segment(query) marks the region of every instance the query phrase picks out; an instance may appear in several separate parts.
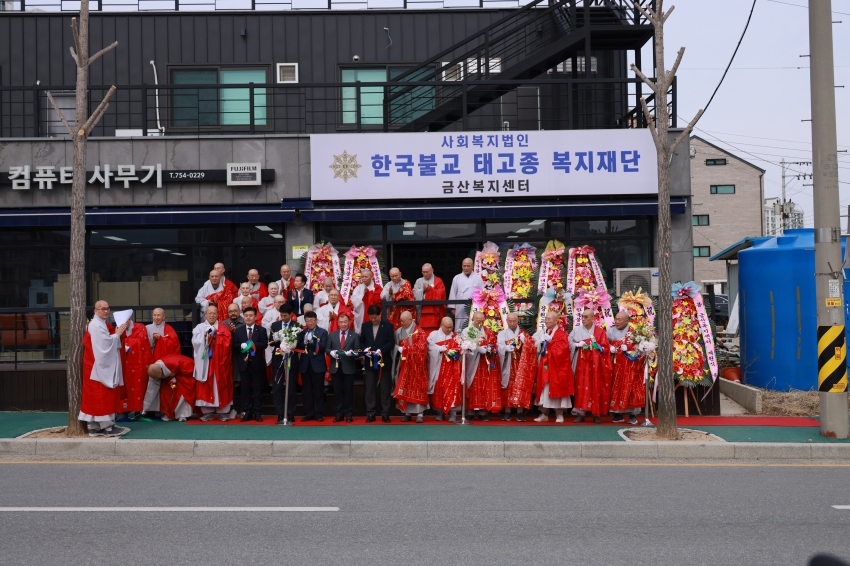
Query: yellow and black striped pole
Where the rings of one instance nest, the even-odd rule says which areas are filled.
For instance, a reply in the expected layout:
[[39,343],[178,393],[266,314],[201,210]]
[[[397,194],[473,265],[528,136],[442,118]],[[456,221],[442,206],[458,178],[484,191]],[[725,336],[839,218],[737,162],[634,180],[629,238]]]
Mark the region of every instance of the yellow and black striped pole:
[[847,390],[848,381],[847,376],[845,326],[819,326],[817,330],[818,362],[818,391],[825,392],[841,393]]

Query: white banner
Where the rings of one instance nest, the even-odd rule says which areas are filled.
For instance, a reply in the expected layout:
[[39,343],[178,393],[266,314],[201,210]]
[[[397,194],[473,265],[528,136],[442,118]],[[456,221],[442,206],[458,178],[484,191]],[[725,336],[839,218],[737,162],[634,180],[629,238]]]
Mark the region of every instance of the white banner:
[[311,134],[311,199],[317,201],[485,198],[629,195],[658,194],[656,151],[649,131],[645,129],[621,130],[576,130],[511,132]]

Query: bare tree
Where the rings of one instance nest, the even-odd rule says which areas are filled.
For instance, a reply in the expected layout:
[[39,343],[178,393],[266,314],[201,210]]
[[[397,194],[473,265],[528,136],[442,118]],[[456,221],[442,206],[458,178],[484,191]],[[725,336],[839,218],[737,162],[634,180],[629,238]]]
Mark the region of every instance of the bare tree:
[[68,131],[73,142],[73,179],[71,197],[70,276],[70,317],[69,346],[67,358],[67,378],[69,413],[67,431],[67,436],[78,436],[86,432],[78,417],[81,405],[83,342],[86,321],[85,232],[85,206],[87,137],[108,107],[108,102],[117,88],[113,85],[91,116],[87,115],[88,103],[89,66],[104,54],[118,46],[117,41],[89,57],[89,0],[80,0],[79,27],[76,18],[72,18],[71,25],[75,45],[70,47],[70,53],[77,66],[76,93],[76,115],[73,129],[58,107],[50,92],[46,93],[51,104]]
[[641,96],[640,100],[647,123],[657,150],[658,188],[658,260],[660,276],[660,289],[658,323],[658,397],[658,435],[663,438],[674,440],[678,438],[672,359],[672,297],[670,292],[672,283],[672,235],[670,205],[670,164],[676,148],[688,135],[703,113],[702,108],[671,144],[668,135],[669,117],[667,95],[686,48],[681,47],[671,70],[665,70],[664,45],[664,24],[674,10],[674,5],[665,13],[663,9],[663,0],[657,0],[655,9],[641,7],[636,1],[635,5],[654,27],[655,41],[655,81],[651,80],[632,63],[631,68],[654,92],[656,119],[651,116],[645,99]]

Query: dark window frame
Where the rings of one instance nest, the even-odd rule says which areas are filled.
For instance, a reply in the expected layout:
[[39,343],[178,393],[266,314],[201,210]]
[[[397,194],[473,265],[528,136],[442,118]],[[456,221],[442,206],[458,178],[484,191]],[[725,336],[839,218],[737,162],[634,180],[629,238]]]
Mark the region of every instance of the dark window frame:
[[[721,184],[717,185],[710,185],[710,194],[714,195],[721,194],[736,194],[736,185],[732,184]],[[727,191],[721,191],[720,188],[722,187],[731,187],[731,192]]]
[[724,166],[728,164],[727,159],[725,158],[715,158],[711,159],[705,159],[705,166]]
[[[701,215],[692,215],[692,226],[710,226],[710,215],[706,214]],[[702,219],[706,219],[704,223],[701,222]]]
[[[174,85],[173,72],[178,71],[217,71],[217,83],[210,85],[210,89],[217,90],[216,107],[217,125],[209,125],[181,126],[175,125],[174,108],[174,92],[176,88],[172,89],[163,96],[169,129],[180,132],[203,131],[251,131],[251,123],[241,124],[221,124],[221,90],[229,87],[221,81],[221,70],[263,70],[267,76],[264,85],[275,85],[275,70],[272,64],[256,63],[258,64],[230,64],[208,65],[169,65],[166,69],[169,84]],[[273,131],[273,99],[275,92],[272,86],[267,87],[266,87],[265,124],[254,124],[254,130]]]
[[700,257],[710,257],[711,255],[710,250],[710,246],[693,246],[693,257],[697,258]]

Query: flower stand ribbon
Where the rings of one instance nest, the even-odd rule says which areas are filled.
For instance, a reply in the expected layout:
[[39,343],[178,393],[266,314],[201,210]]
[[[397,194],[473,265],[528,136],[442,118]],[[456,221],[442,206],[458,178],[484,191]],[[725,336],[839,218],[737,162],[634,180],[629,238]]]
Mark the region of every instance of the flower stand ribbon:
[[313,244],[308,250],[306,256],[304,272],[307,278],[306,287],[315,293],[322,290],[322,282],[327,277],[332,277],[337,281],[340,275],[339,252],[329,243],[327,244]]
[[348,304],[350,296],[354,289],[360,282],[360,269],[369,269],[372,273],[374,282],[381,286],[383,286],[379,265],[377,259],[377,251],[371,246],[352,246],[345,254],[345,259],[342,283],[340,292],[343,304]]
[[553,240],[548,242],[541,259],[541,263],[538,281],[538,292],[542,294],[550,287],[557,289],[563,288],[563,277],[562,273],[563,263],[563,256],[566,249],[563,243],[557,240]]

